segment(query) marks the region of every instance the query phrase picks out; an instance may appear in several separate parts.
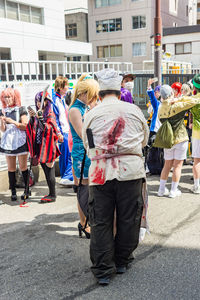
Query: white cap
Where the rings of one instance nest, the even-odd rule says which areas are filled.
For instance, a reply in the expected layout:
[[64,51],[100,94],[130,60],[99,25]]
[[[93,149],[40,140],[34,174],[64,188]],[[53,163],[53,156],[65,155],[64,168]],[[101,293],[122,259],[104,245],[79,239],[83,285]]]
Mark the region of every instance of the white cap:
[[107,68],[95,73],[96,77],[97,77],[100,88],[100,90],[115,90],[120,91],[121,87],[122,76],[119,76],[117,72],[113,69]]

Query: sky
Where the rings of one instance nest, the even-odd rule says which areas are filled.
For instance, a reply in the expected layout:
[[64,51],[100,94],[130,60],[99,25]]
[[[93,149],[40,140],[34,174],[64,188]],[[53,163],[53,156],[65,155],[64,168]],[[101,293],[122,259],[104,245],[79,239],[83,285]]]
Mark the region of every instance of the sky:
[[80,7],[83,8],[87,8],[87,0],[65,0],[65,9],[71,9]]

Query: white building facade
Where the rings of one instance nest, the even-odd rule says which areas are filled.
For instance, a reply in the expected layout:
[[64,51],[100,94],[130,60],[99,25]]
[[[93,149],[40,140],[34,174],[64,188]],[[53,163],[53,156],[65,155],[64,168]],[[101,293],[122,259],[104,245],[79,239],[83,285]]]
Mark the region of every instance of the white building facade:
[[[134,70],[142,70],[143,60],[153,60],[151,48],[151,37],[154,33],[155,0],[88,0],[89,41],[93,44],[93,54],[90,60],[97,61],[128,61],[134,63]],[[161,11],[163,27],[181,26],[185,26],[189,24],[189,11],[188,0],[161,0]]]
[[200,57],[199,53],[200,45],[200,25],[196,25],[194,26],[186,26],[174,28],[164,28],[163,33],[163,47],[165,51],[166,52],[171,54],[171,56],[172,60],[179,61],[183,61],[192,63],[192,67],[195,68],[200,68]]
[[38,61],[39,59],[46,60],[65,60],[67,55],[92,55],[92,48],[91,44],[76,41],[66,40],[65,33],[65,23],[64,10],[68,1],[60,0],[30,0],[16,1],[0,0],[0,59],[10,59],[16,61]]

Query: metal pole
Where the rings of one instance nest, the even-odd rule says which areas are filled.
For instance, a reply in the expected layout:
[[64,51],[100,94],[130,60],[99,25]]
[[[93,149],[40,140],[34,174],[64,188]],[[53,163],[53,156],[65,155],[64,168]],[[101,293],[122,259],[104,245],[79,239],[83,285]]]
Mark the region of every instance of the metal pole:
[[154,28],[154,76],[157,77],[158,77],[158,84],[160,85],[162,82],[161,72],[162,54],[161,38],[162,32],[162,28],[161,9],[161,1],[159,0],[155,0],[155,5],[156,3],[155,9]]

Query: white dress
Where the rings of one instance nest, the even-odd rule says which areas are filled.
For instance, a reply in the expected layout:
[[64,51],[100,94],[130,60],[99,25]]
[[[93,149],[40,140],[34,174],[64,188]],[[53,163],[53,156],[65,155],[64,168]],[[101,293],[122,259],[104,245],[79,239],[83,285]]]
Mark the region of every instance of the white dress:
[[[18,128],[13,124],[6,124],[6,128],[5,132],[2,133],[0,147],[0,153],[12,156],[20,155],[28,153],[28,150],[26,140],[26,131],[21,130]],[[13,108],[7,108],[5,109],[5,113],[6,117],[9,117],[18,122],[20,122],[21,116],[23,115],[27,115],[27,111],[26,111],[25,107],[17,107],[17,106]]]

